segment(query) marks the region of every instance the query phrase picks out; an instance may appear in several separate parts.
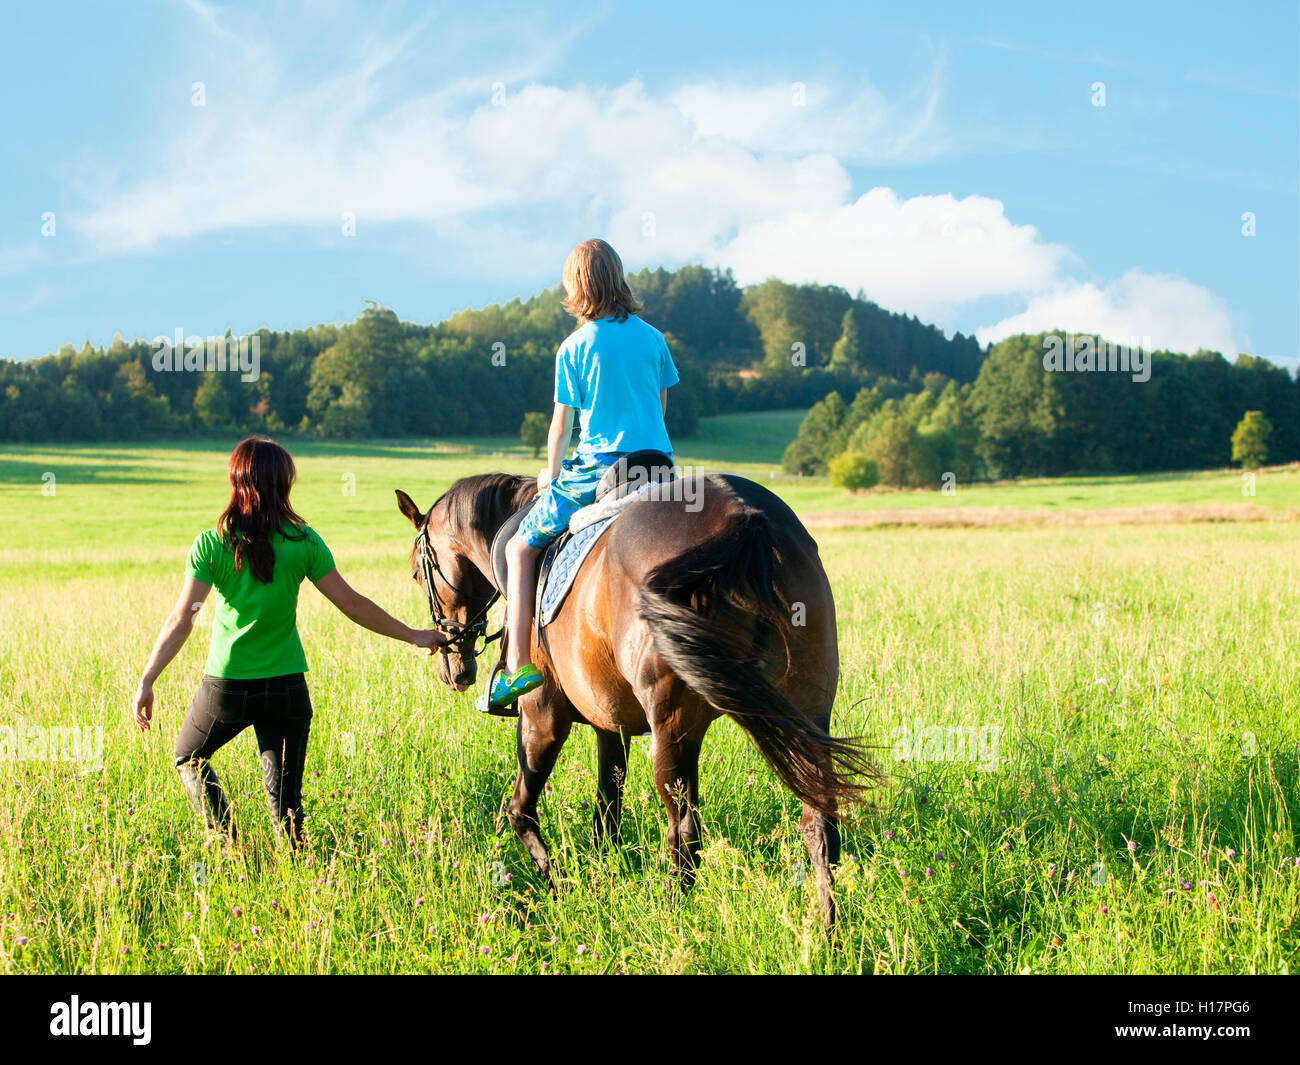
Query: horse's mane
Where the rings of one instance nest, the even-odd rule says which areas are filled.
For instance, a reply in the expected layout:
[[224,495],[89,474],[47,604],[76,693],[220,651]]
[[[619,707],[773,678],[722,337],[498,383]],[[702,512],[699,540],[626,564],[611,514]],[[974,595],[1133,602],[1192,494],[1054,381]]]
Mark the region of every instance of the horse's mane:
[[506,518],[532,501],[537,493],[536,479],[501,473],[492,473],[465,477],[455,482],[433,505],[433,509],[444,503],[448,531],[461,536],[473,531],[488,542]]

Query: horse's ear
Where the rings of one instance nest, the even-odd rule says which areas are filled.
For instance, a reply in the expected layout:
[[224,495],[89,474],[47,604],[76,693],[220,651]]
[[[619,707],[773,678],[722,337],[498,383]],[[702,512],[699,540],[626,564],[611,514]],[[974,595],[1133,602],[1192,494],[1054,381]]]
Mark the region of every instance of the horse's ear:
[[399,489],[395,491],[400,512],[408,518],[418,530],[423,520],[423,514],[411,498],[403,491]]

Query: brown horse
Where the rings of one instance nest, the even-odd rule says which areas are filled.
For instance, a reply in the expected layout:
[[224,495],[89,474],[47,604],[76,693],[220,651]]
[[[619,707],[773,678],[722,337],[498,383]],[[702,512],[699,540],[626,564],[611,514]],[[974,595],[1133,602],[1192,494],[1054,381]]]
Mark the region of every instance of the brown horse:
[[[736,475],[701,475],[694,492],[653,491],[632,501],[600,538],[587,556],[562,609],[531,651],[546,683],[518,701],[517,755],[520,769],[506,813],[541,873],[549,878],[548,853],[539,832],[537,803],[573,723],[584,722],[595,728],[599,763],[594,828],[597,839],[617,835],[630,737],[650,732],[655,785],[667,812],[669,854],[685,885],[692,882],[700,848],[698,766],[703,739],[712,721],[725,713],[747,731],[775,772],[803,803],[801,828],[817,879],[823,916],[828,926],[834,919],[831,866],[839,860],[838,802],[856,797],[876,774],[857,741],[833,738],[828,731],[839,672],[835,604],[814,541],[787,505],[764,487]],[[419,531],[411,559],[413,576],[425,586],[454,642],[438,660],[441,681],[461,691],[476,682],[474,645],[495,592],[490,555],[494,532],[537,494],[532,479],[492,473],[458,480],[425,514],[399,489],[399,509]],[[434,564],[420,564],[426,532]]]

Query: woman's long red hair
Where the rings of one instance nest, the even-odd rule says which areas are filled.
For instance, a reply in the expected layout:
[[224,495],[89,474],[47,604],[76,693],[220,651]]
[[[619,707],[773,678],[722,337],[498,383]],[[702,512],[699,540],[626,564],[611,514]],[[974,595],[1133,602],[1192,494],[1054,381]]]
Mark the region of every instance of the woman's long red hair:
[[241,571],[246,560],[255,579],[267,584],[272,580],[275,558],[270,534],[278,531],[288,539],[302,539],[305,522],[290,506],[289,495],[297,473],[294,462],[286,450],[265,436],[251,436],[240,442],[229,457],[229,476],[232,492],[229,504],[219,519],[218,526],[222,541],[234,550],[236,572]]

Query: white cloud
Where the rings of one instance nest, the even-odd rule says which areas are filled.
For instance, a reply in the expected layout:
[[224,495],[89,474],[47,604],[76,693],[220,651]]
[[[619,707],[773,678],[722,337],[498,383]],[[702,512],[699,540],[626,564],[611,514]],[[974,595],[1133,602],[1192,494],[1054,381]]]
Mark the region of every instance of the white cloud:
[[669,100],[692,125],[697,136],[721,138],[760,153],[827,153],[853,165],[909,161],[945,154],[952,148],[952,135],[941,129],[938,117],[944,70],[940,59],[920,83],[897,100],[890,100],[869,82],[848,93],[821,82],[757,83],[698,82],[682,87]]
[[999,201],[985,197],[919,196],[901,200],[890,188],[874,188],[853,202],[818,211],[794,211],[778,219],[760,221],[740,232],[719,254],[719,260],[731,266],[743,284],[778,276],[790,281],[832,281],[852,291],[862,288],[871,299],[889,309],[939,319],[962,304],[989,297],[1031,293],[1051,283],[1070,254],[1067,248],[1042,241],[1033,226],[1012,224]]
[[1151,337],[1151,348],[1191,353],[1201,348],[1218,351],[1232,359],[1238,351],[1233,325],[1225,302],[1209,290],[1178,276],[1148,274],[1133,268],[1118,279],[1102,286],[1064,279],[1050,289],[1032,297],[1024,311],[977,331],[980,342],[994,342],[1017,333],[1035,333],[1051,329],[1096,333],[1109,338]]

